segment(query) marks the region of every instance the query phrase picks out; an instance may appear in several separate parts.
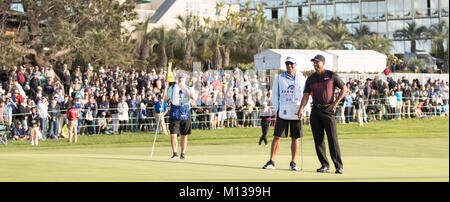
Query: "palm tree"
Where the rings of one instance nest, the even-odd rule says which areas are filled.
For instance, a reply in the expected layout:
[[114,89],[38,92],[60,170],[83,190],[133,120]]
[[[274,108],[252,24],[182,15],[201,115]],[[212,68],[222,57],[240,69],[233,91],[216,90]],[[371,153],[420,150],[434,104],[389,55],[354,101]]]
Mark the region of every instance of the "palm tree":
[[230,54],[232,50],[236,50],[238,43],[239,45],[242,40],[241,39],[241,32],[240,30],[233,27],[228,27],[229,30],[228,31],[224,33],[223,44],[223,48],[222,52],[223,54],[222,63],[222,67],[225,67],[229,65],[230,61]]
[[176,18],[182,23],[179,25],[177,25],[177,30],[180,31],[183,39],[182,42],[184,47],[184,51],[182,67],[186,68],[187,67],[189,66],[189,62],[191,59],[191,54],[196,44],[193,39],[195,38],[196,33],[194,29],[195,27],[195,23],[196,23],[194,18],[191,14],[184,17],[180,15]]
[[221,70],[222,68],[222,58],[221,49],[223,48],[225,40],[224,38],[229,30],[229,28],[225,25],[223,23],[215,22],[212,26],[207,32],[203,32],[203,37],[202,35],[203,41],[203,46],[206,47],[211,47],[213,51],[213,57],[212,59],[213,67],[217,69],[217,70]]
[[376,33],[377,32],[372,32],[367,25],[363,25],[359,28],[354,28],[355,33],[351,35],[355,39],[354,43],[354,46],[358,49],[365,49],[364,44],[369,36]]
[[244,41],[248,43],[248,47],[252,48],[251,52],[256,53],[256,52],[260,52],[269,46],[268,43],[269,45],[270,38],[266,36],[268,33],[269,22],[264,14],[264,11],[262,6],[258,5],[256,5],[256,13],[250,16],[246,16],[251,18],[249,22],[248,20],[243,26],[244,29],[247,34]]
[[147,59],[150,53],[149,52],[150,46],[149,41],[149,37],[148,33],[150,21],[151,17],[149,17],[143,22],[141,22],[134,25],[134,29],[131,33],[137,33],[137,40],[136,51],[137,51],[139,55],[139,59],[143,61]]
[[351,35],[356,39],[359,40],[363,37],[365,36],[374,34],[375,32],[370,31],[369,27],[367,25],[363,25],[359,28],[355,28],[355,33]]
[[230,61],[230,57],[231,51],[234,51],[238,49],[238,45],[240,45],[241,49],[240,50],[246,50],[241,48],[246,46],[247,43],[245,43],[244,37],[246,33],[244,27],[244,22],[240,20],[238,12],[234,12],[230,13],[230,11],[227,15],[226,24],[229,29],[230,30],[226,32],[224,36],[224,44],[222,52],[223,54],[222,66],[225,67],[229,66]]
[[393,47],[392,41],[381,36],[375,33],[373,34],[364,36],[363,38],[362,36],[362,41],[364,41],[361,47],[362,49],[366,49],[373,50],[380,52],[384,54],[389,54]]
[[[449,58],[449,48],[448,50],[449,44],[449,26],[446,22],[442,21],[441,23],[435,24],[430,27],[427,32],[426,35],[432,39],[433,45],[433,49],[432,47],[435,56],[439,58],[444,58],[444,62],[445,61],[443,70],[444,72],[448,72],[449,62],[448,64]],[[446,48],[444,51],[444,45],[446,41],[447,45],[446,43]]]
[[355,40],[354,39],[350,34],[348,30],[345,26],[341,21],[331,21],[324,24],[323,30],[330,40],[330,41],[340,45],[340,49],[346,49],[345,44],[349,44],[353,45]]
[[394,32],[394,37],[398,38],[397,37],[406,39],[411,40],[411,47],[410,51],[412,52],[416,52],[416,40],[423,38],[425,33],[426,33],[427,29],[425,26],[419,26],[413,21],[414,22],[407,23],[406,27],[402,29],[398,30]]
[[168,58],[167,53],[169,52],[173,52],[173,45],[174,47],[176,40],[177,42],[177,33],[175,29],[169,30],[168,30],[163,26],[161,26],[161,27],[153,29],[149,34],[149,38],[150,38],[154,39],[155,43],[150,46],[150,48],[152,51],[155,47],[159,49],[159,67],[161,67],[166,68],[168,63]]
[[318,14],[317,12],[311,12],[307,17],[307,18],[305,22],[310,28],[318,31],[322,30],[324,27],[325,26],[323,22],[323,16]]

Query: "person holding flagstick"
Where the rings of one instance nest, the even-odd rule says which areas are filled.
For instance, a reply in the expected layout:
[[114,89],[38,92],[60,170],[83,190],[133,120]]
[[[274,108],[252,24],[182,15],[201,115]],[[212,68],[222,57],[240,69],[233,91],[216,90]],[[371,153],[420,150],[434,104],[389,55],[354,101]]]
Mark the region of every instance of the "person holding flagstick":
[[[192,127],[190,115],[191,101],[193,102],[196,98],[195,92],[193,89],[186,85],[187,74],[180,72],[177,76],[176,83],[169,88],[166,93],[165,100],[170,103],[169,120],[169,129],[171,136],[171,142],[173,153],[171,159],[185,159],[185,155],[187,144],[187,136],[191,134]],[[178,156],[177,150],[178,148],[178,142],[177,138],[180,134],[181,138],[181,153],[179,158]]]

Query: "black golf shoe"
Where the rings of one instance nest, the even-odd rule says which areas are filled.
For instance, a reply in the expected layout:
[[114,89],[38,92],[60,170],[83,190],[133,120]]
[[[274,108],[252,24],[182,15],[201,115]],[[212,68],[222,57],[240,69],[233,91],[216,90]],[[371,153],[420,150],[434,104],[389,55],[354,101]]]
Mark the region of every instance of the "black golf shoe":
[[321,168],[317,169],[317,172],[324,173],[329,173],[330,172],[328,168],[329,167],[322,166]]

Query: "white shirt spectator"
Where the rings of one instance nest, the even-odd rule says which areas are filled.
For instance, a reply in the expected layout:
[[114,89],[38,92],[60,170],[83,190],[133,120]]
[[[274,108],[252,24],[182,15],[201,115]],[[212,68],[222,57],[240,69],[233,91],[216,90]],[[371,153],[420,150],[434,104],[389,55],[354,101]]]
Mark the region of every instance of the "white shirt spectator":
[[44,101],[45,98],[43,98],[43,99],[37,106],[37,111],[40,118],[47,118],[48,116],[48,104],[46,100]]
[[121,121],[127,121],[128,119],[128,104],[126,102],[122,102],[118,104],[118,110],[117,108],[118,114],[118,120]]

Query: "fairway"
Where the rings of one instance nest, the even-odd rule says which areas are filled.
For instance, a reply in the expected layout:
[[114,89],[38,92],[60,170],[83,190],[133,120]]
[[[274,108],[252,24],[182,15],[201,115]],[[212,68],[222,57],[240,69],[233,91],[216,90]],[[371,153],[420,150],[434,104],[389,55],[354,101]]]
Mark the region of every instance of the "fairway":
[[[315,170],[320,167],[315,151],[310,127],[305,125],[303,172],[288,171],[290,156],[290,139],[282,139],[280,150],[275,161],[277,170],[264,170],[260,168],[268,161],[270,148],[256,144],[261,133],[260,128],[246,129],[230,129],[203,131],[195,129],[189,139],[186,160],[170,160],[171,150],[168,136],[158,135],[153,158],[149,159],[153,142],[153,133],[143,133],[115,135],[80,136],[78,144],[68,144],[65,139],[40,141],[38,147],[31,147],[28,142],[10,141],[9,145],[0,145],[0,181],[22,182],[27,181],[45,181],[60,182],[95,181],[106,182],[113,181],[136,182],[219,182],[226,181],[249,182],[328,182],[342,181],[363,182],[398,182],[449,181],[449,119],[439,117],[432,119],[411,119],[373,122],[359,128],[356,124],[337,125],[344,167],[344,175],[334,175],[334,168],[331,163],[331,174],[316,173]],[[299,168],[300,164],[300,154],[297,163]],[[272,126],[269,135],[273,132]],[[268,139],[272,139],[271,134]]]

